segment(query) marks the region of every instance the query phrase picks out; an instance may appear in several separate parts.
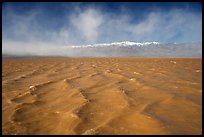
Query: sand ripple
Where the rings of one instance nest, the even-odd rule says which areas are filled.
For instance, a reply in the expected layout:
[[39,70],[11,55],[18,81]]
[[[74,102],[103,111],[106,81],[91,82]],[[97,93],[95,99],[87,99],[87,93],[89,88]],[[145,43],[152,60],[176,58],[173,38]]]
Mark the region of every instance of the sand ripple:
[[2,80],[2,112],[3,116],[2,126],[3,134],[80,134],[84,135],[107,134],[201,134],[202,126],[202,76],[201,65],[203,60],[197,59],[113,59],[93,59],[56,59],[21,59],[3,62]]

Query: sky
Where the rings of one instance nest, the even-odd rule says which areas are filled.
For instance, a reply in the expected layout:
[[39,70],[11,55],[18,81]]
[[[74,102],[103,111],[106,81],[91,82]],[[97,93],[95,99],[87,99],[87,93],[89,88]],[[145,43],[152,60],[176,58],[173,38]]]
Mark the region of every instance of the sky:
[[88,2],[84,3],[80,2],[32,2],[27,3],[25,2],[4,2],[2,5],[2,49],[3,53],[7,53],[22,50],[28,50],[54,48],[75,45],[81,45],[101,43],[107,43],[124,41],[143,42],[149,42],[154,41],[166,43],[179,43],[198,42],[202,42],[202,3],[198,2],[121,2]]

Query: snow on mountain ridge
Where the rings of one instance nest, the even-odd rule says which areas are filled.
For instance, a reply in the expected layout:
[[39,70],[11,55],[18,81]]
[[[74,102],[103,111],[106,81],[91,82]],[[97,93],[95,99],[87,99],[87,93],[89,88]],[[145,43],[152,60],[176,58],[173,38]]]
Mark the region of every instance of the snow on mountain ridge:
[[91,47],[98,47],[101,46],[99,47],[106,46],[135,46],[133,45],[137,46],[141,46],[154,45],[158,45],[161,43],[159,42],[145,42],[139,43],[141,42],[137,42],[123,41],[125,42],[120,42],[106,43],[99,44],[87,45],[83,45],[71,46],[72,48],[76,48]]

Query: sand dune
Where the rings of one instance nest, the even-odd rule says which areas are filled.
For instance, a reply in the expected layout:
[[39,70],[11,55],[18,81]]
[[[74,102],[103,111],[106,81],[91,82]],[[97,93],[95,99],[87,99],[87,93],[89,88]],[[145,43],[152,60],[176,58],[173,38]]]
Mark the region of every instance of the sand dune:
[[2,129],[3,134],[202,134],[202,59],[173,59],[175,58],[163,59],[154,58],[150,59],[112,58],[38,58],[34,59],[7,59],[3,60],[2,81]]

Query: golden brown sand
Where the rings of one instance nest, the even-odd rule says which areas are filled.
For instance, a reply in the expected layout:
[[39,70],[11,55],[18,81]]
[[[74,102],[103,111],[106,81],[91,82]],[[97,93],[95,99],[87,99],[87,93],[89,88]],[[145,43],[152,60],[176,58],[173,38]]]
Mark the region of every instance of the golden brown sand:
[[57,58],[38,58],[36,59],[7,59],[3,60],[2,80],[2,114],[3,112],[2,122],[3,134],[202,134],[202,59],[158,59],[154,58],[150,59],[110,58]]

